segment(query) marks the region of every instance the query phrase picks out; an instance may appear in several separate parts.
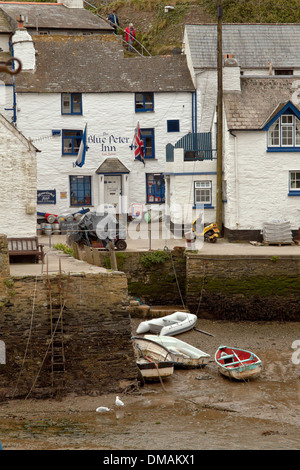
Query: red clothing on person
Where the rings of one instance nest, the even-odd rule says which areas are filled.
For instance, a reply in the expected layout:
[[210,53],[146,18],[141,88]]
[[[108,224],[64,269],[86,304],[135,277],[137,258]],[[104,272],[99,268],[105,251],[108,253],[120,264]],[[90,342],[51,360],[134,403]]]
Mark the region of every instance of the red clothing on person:
[[132,42],[135,37],[135,32],[134,28],[130,29],[128,26],[124,31],[125,33],[125,41],[128,42],[131,40]]

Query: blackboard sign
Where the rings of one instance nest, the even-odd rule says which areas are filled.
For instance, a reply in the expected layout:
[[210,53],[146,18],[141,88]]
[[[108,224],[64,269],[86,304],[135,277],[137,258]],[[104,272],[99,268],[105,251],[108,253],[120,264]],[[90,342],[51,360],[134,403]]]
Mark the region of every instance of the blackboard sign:
[[75,221],[71,222],[69,222],[63,221],[65,222],[61,222],[60,225],[61,233],[63,234],[67,233],[76,232],[79,230],[78,224],[79,223]]
[[56,204],[56,190],[37,190],[37,204]]

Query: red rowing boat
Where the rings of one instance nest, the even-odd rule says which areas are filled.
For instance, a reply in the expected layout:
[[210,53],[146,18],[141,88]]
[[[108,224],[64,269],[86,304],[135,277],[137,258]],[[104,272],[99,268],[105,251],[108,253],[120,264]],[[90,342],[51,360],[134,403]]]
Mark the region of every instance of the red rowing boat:
[[248,380],[246,379],[257,377],[260,373],[262,369],[262,365],[261,361],[258,356],[251,352],[246,350],[224,346],[220,346],[215,354],[215,359],[220,373],[227,377],[236,379],[237,380]]

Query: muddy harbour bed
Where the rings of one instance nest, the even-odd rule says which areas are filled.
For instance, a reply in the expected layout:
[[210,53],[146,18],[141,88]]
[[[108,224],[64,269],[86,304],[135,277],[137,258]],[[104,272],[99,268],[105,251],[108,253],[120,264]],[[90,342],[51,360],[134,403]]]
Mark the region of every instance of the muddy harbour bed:
[[[160,383],[147,384],[137,392],[119,395],[126,405],[120,409],[115,408],[115,395],[77,397],[70,396],[60,400],[13,400],[0,402],[0,440],[4,450],[185,450],[189,451],[208,450],[300,450],[299,402],[300,394],[300,330],[298,322],[229,322],[198,319],[196,327],[215,335],[209,336],[194,330],[183,334],[179,338],[210,354],[210,360],[205,368],[186,370],[175,369],[173,376],[164,381],[164,389]],[[263,364],[263,370],[258,378],[245,382],[232,381],[220,375],[214,362],[214,352],[222,344],[251,350],[259,356]],[[107,406],[111,411],[103,413],[95,412],[98,406]],[[134,334],[140,320],[132,319],[132,330]],[[298,340],[298,350],[292,348]]]

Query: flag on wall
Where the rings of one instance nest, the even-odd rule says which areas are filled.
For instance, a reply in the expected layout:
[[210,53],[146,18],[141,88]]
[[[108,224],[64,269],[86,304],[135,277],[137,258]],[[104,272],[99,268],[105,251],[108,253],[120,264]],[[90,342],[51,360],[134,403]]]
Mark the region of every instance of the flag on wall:
[[143,140],[140,135],[140,132],[139,121],[136,130],[135,128],[134,143],[133,141],[135,158],[136,160],[140,160],[145,166],[145,162],[144,157],[145,157],[144,144]]
[[88,148],[86,144],[87,134],[87,124],[86,124],[82,137],[82,139],[79,148],[77,159],[75,163],[75,166],[81,167],[83,166],[85,162],[85,158],[86,152]]

